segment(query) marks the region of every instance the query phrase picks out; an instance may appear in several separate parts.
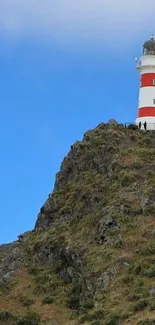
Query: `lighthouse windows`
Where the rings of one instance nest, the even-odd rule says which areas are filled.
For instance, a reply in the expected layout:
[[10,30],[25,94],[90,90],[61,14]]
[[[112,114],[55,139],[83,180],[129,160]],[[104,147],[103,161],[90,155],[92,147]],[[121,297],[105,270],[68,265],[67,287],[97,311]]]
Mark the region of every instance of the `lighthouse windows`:
[[153,99],[153,103],[155,106],[155,99]]
[[153,79],[153,85],[155,85],[155,79]]

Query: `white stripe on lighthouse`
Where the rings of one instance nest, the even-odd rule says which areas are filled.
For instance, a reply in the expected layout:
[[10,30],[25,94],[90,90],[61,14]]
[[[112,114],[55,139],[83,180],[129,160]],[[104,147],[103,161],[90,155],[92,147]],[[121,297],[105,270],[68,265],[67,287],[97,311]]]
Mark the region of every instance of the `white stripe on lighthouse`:
[[142,107],[155,107],[155,87],[142,87],[141,89],[140,87],[139,98],[139,108]]

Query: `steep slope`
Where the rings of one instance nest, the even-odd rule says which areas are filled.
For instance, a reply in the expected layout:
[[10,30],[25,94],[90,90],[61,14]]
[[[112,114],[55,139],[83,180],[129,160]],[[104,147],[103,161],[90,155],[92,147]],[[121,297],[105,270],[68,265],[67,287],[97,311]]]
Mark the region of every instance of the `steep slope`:
[[65,158],[57,175],[54,190],[40,210],[34,230],[19,236],[18,241],[9,245],[0,245],[0,293],[0,324],[36,325],[40,324],[59,325],[80,324],[103,325],[136,324],[147,325],[155,324],[155,132],[145,132],[133,127],[126,128],[122,125],[110,123],[106,124],[102,123],[96,128],[85,133],[83,140],[72,145],[69,153]]

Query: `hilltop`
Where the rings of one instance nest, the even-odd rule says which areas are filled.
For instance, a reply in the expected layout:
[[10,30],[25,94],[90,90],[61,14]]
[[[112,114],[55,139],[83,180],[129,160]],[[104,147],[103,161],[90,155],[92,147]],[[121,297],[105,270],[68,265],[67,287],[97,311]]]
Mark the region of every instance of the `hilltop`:
[[122,125],[115,122],[106,123],[102,123],[94,129],[86,132],[82,141],[78,141],[72,145],[70,151],[61,164],[60,172],[56,176],[54,190],[40,210],[33,230],[20,235],[15,243],[0,246],[0,324],[19,325],[76,325],[80,324],[91,325],[155,325],[155,131],[142,131],[132,125],[126,128]]

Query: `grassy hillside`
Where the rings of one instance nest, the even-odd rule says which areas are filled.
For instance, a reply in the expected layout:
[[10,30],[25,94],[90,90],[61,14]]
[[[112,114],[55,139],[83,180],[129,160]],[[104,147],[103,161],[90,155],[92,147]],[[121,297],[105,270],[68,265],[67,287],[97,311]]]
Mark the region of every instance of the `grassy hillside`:
[[72,145],[69,154],[65,158],[57,175],[54,190],[40,210],[34,230],[20,236],[18,241],[9,245],[0,246],[0,324],[36,325],[40,324],[57,325],[75,325],[79,324],[104,325],[150,325],[155,324],[155,133],[132,128],[125,128],[121,125],[102,124],[96,128],[87,132],[84,136],[83,140]]

